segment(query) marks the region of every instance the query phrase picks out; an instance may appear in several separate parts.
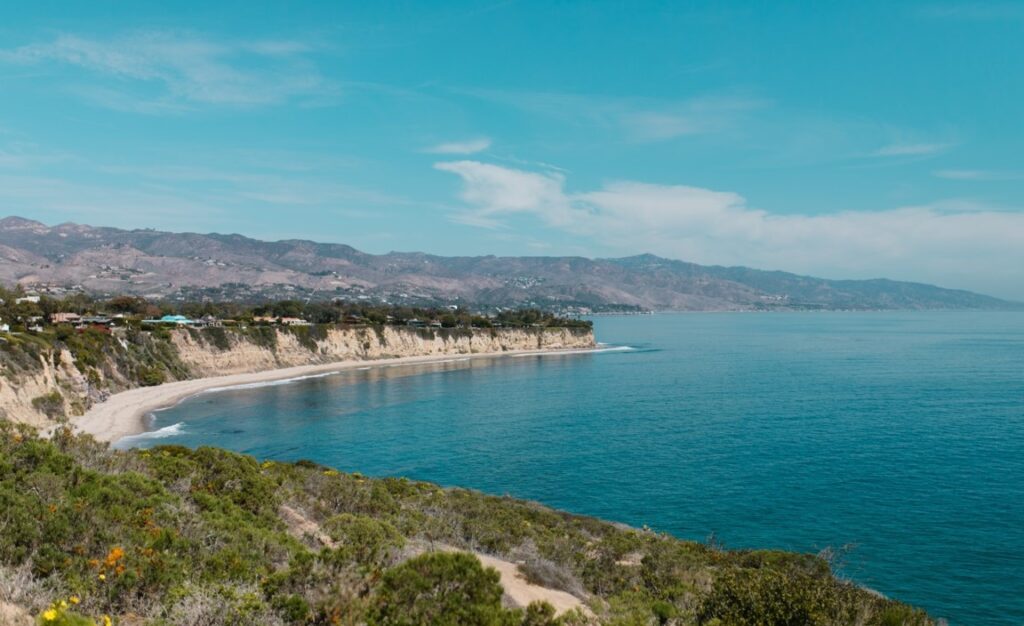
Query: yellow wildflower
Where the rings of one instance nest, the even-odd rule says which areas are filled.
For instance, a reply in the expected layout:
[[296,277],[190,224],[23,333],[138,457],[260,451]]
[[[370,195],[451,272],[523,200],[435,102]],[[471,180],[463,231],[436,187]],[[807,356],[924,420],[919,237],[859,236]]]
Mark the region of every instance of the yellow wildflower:
[[66,609],[68,606],[67,602],[63,600],[62,599],[59,603],[59,607],[62,609]]
[[72,595],[69,599],[69,600],[72,604],[76,605],[80,603],[80,598],[76,595]]
[[51,608],[46,610],[42,615],[44,621],[56,621],[58,614],[55,608]]
[[100,581],[105,581],[106,579],[106,578],[105,574],[100,573],[98,577]]
[[112,626],[112,622],[111,618],[107,615],[103,615],[103,626]]

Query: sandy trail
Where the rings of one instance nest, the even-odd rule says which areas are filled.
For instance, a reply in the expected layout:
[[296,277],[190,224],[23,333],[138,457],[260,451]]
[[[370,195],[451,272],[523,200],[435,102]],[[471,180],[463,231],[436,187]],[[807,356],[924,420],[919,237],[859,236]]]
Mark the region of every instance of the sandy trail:
[[546,601],[554,607],[557,615],[561,615],[578,607],[586,613],[587,609],[580,599],[564,591],[544,587],[528,582],[514,563],[479,553],[474,553],[484,567],[494,568],[499,574],[501,584],[507,596],[519,607],[527,607],[532,601]]
[[530,583],[520,571],[516,563],[483,553],[461,549],[444,543],[429,543],[415,540],[410,547],[413,555],[421,554],[430,551],[453,552],[468,552],[476,556],[484,568],[494,568],[498,573],[507,600],[514,607],[524,608],[534,601],[549,602],[559,616],[575,609],[581,610],[585,615],[592,616],[593,614],[587,605],[579,598],[567,592]]
[[203,378],[167,383],[158,386],[137,388],[119,393],[92,407],[84,415],[71,419],[73,428],[103,441],[114,442],[124,437],[146,432],[145,416],[152,411],[172,406],[184,399],[212,389],[320,375],[358,368],[438,363],[464,359],[485,359],[505,356],[556,355],[587,353],[593,349],[571,349],[567,350],[528,350],[493,353],[457,354],[403,357],[368,360],[354,360]]
[[[517,564],[506,560],[476,552],[471,552],[485,568],[492,568],[497,571],[506,597],[516,607],[524,608],[534,601],[545,601],[551,604],[558,616],[578,608],[588,615],[592,614],[589,609],[579,598],[567,592],[530,583],[520,571]],[[297,538],[304,541],[310,539],[322,546],[333,548],[338,547],[323,531],[320,525],[305,515],[302,511],[287,505],[282,505],[279,510],[279,514],[286,524],[290,533]],[[457,552],[464,551],[448,544],[438,543],[429,544],[423,541],[415,540],[409,546],[412,556],[435,550],[446,552]]]

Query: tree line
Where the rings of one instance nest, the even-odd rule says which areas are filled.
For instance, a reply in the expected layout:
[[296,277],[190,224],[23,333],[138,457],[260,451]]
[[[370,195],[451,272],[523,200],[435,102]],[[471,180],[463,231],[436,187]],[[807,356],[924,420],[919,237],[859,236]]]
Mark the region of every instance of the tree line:
[[590,321],[562,317],[537,309],[507,310],[488,316],[467,308],[411,307],[361,303],[342,300],[305,302],[298,300],[282,300],[252,305],[230,302],[194,302],[176,303],[149,300],[139,296],[122,295],[109,298],[97,298],[80,292],[59,298],[41,295],[38,302],[22,301],[26,294],[22,288],[7,289],[0,286],[0,319],[12,324],[25,323],[36,318],[47,323],[54,313],[75,313],[81,315],[120,315],[139,319],[178,314],[194,319],[206,317],[250,323],[257,318],[299,318],[314,324],[360,323],[378,325],[393,324],[402,325],[415,321],[427,323],[439,322],[442,327],[552,327],[591,328]]

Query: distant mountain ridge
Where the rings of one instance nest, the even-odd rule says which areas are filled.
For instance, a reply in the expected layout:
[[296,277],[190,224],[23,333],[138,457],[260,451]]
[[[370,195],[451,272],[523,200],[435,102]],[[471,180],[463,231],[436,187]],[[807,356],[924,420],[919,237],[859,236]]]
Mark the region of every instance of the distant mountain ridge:
[[345,244],[331,244],[302,240],[262,241],[239,235],[175,233],[152,230],[130,230],[65,223],[53,226],[18,217],[0,218],[0,282],[37,287],[75,287],[96,293],[114,294],[129,293],[161,298],[206,297],[228,299],[254,299],[262,297],[340,297],[399,303],[470,303],[486,306],[529,306],[600,309],[621,305],[658,310],[888,309],[1019,309],[1019,304],[969,292],[916,283],[885,280],[832,280],[740,267],[704,266],[648,254],[614,259],[591,259],[580,257],[445,257],[420,253],[367,254]]

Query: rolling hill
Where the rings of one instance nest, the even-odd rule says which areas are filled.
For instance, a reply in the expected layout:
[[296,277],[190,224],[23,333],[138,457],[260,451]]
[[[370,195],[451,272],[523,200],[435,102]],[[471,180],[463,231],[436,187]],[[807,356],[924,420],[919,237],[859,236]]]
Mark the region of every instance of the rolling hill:
[[664,310],[881,309],[1007,309],[1021,305],[982,295],[923,284],[885,280],[833,280],[739,267],[706,266],[648,255],[593,260],[581,257],[447,257],[418,253],[393,252],[376,256],[345,245],[298,240],[262,241],[235,234],[172,233],[147,229],[131,230],[66,223],[52,226],[18,217],[0,218],[0,281],[43,290],[77,289],[98,294],[137,294],[155,298],[181,299],[202,297],[229,300],[252,300],[269,297],[343,298],[413,304],[468,303],[483,307],[530,306],[557,309],[617,310],[626,308]]

